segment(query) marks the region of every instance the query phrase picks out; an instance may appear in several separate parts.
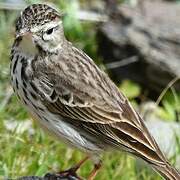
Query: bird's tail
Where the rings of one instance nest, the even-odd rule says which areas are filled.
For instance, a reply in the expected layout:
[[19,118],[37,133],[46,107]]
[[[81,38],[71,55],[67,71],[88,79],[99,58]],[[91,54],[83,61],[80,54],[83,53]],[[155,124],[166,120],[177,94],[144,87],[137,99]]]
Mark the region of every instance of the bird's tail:
[[[147,129],[147,128],[143,123],[144,129],[145,134],[144,134],[148,140],[152,145],[149,149],[149,147],[145,147],[144,152],[143,154],[143,151],[140,151],[140,152],[137,156],[141,157],[143,159],[147,162],[152,165],[152,168],[156,170],[161,176],[168,180],[180,180],[180,172],[169,163],[164,155],[160,149],[158,145],[154,139],[150,134]],[[140,115],[139,118],[141,118]],[[137,154],[137,151],[136,152]]]
[[[127,152],[128,152],[142,159],[147,162],[166,179],[171,180],[180,180],[180,173],[174,168],[169,164],[166,158],[160,149],[158,145],[154,139],[149,132],[142,119],[140,115],[136,114],[136,117],[127,117],[125,120],[121,120],[118,124],[116,122],[114,126],[114,128],[112,123],[111,126],[115,129],[111,129],[111,134],[112,132],[114,133],[114,137],[116,137],[118,143],[118,147],[119,147]],[[133,121],[129,122],[126,119],[136,119]],[[130,105],[127,107],[126,105],[126,111],[128,107],[131,107]]]
[[[144,125],[143,121],[140,116],[139,117],[141,120],[141,124],[143,131],[140,131],[143,133],[140,133],[141,141],[137,139],[136,143],[132,142],[134,141],[129,141],[129,149],[131,149],[131,153],[138,157],[139,157],[149,163],[152,167],[154,169],[162,175],[165,179],[170,180],[180,180],[180,172],[172,166],[169,163],[164,155],[160,149],[158,145],[154,139],[150,134],[147,129],[148,128]],[[138,137],[136,133],[136,138],[134,135],[133,138],[135,139]],[[128,131],[130,129],[130,125],[129,127]],[[128,140],[126,137],[126,141]],[[121,128],[123,128],[122,125]]]
[[152,167],[162,175],[165,179],[170,180],[180,180],[180,172],[179,174],[178,170],[173,167],[168,163],[166,165],[162,166],[153,165]]

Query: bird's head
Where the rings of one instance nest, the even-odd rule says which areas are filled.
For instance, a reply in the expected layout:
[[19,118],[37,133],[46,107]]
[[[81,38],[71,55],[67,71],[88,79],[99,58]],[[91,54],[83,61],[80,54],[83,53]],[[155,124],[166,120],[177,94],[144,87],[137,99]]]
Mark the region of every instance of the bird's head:
[[16,24],[16,39],[22,39],[18,46],[21,46],[22,51],[32,51],[36,49],[38,47],[45,51],[53,52],[54,51],[63,43],[64,39],[64,34],[62,20],[63,14],[59,12],[53,8],[47,5],[43,4],[33,4],[24,9],[21,13],[20,17],[17,19]]

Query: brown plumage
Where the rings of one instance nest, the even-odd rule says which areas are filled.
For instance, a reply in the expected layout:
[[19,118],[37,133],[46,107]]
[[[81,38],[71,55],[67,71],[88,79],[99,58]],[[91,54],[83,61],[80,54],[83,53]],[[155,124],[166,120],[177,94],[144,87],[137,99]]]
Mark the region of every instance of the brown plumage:
[[100,70],[91,59],[82,51],[76,48],[69,42],[64,37],[61,15],[54,9],[46,5],[39,4],[30,6],[23,11],[17,22],[16,35],[15,43],[12,48],[12,57],[11,74],[13,87],[30,112],[36,116],[41,126],[62,140],[71,145],[78,148],[92,156],[96,156],[96,160],[95,164],[99,164],[98,154],[104,151],[112,149],[121,149],[143,159],[147,162],[164,177],[168,179],[175,180],[180,179],[180,175],[178,171],[169,164],[144,124],[142,119],[139,115],[132,107],[127,99],[118,89],[105,73]]

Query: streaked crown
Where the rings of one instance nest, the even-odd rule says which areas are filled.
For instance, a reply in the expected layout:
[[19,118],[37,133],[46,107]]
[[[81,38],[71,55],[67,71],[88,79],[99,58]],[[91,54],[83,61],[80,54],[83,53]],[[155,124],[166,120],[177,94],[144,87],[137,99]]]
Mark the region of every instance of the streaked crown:
[[16,33],[20,32],[20,30],[24,29],[25,31],[29,31],[30,29],[40,25],[44,25],[44,24],[49,22],[57,18],[57,17],[61,18],[63,15],[63,14],[58,12],[58,11],[51,7],[45,4],[34,4],[29,6],[28,6],[25,10],[21,12],[21,16],[17,19],[16,26]]

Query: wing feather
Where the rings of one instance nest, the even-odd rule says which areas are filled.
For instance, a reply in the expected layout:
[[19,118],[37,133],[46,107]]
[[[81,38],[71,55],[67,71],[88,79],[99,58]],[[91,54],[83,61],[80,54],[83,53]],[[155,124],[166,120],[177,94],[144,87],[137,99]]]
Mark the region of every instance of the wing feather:
[[[157,145],[147,130],[147,129],[139,116],[129,103],[122,93],[120,93],[115,85],[108,77],[105,73],[100,71],[90,58],[81,51],[74,48],[69,48],[68,51],[62,53],[58,56],[58,60],[54,58],[47,62],[43,59],[39,65],[38,63],[33,67],[36,67],[35,72],[36,76],[32,81],[43,95],[44,93],[44,104],[50,112],[57,114],[76,128],[82,127],[84,132],[91,134],[97,138],[101,138],[100,141],[107,141],[107,145],[121,146],[128,150],[138,154],[143,157],[149,152],[149,161],[154,160],[161,162],[164,157],[161,153]],[[69,57],[75,57],[70,60]]]

